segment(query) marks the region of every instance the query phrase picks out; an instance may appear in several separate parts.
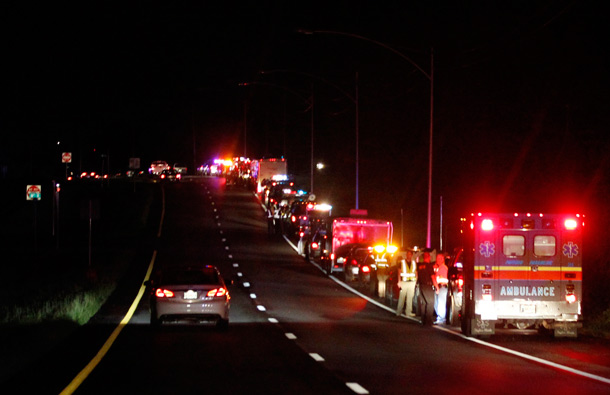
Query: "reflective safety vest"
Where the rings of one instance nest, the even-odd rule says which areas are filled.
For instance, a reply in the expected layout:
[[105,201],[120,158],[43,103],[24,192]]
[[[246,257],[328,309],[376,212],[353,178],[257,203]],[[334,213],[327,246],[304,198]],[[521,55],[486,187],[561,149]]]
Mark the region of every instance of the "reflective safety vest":
[[414,262],[412,262],[409,265],[404,258],[401,262],[401,268],[400,277],[401,281],[416,281],[415,266]]

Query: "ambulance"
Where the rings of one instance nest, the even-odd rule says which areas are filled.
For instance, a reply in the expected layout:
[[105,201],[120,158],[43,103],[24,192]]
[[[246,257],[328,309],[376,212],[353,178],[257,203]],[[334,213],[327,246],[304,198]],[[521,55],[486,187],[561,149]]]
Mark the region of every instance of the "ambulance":
[[555,337],[577,337],[577,329],[582,326],[581,302],[582,298],[582,236],[585,216],[577,214],[545,214],[517,213],[511,214],[477,213],[462,219],[462,235],[464,239],[463,274],[464,279],[461,318],[461,330],[467,336],[485,336],[495,334],[496,328],[517,329],[535,329],[552,331]]

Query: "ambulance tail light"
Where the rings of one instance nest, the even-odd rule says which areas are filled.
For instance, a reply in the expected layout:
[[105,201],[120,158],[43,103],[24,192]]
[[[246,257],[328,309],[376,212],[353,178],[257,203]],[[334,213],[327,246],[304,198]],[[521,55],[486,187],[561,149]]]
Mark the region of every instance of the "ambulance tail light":
[[571,303],[575,303],[577,299],[575,294],[574,292],[574,288],[575,290],[574,284],[567,284],[566,287],[566,301],[571,304]]
[[492,301],[492,294],[491,285],[489,284],[484,284],[483,287],[482,299],[485,301]]
[[489,231],[493,230],[494,227],[493,222],[491,219],[483,219],[481,223],[481,229],[485,231]]

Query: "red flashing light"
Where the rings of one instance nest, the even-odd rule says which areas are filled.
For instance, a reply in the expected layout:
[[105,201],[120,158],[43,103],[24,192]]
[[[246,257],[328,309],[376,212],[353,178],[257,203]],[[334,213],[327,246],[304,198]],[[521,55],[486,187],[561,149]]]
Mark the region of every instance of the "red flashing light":
[[493,230],[494,227],[493,222],[491,219],[483,219],[481,223],[481,229],[485,231],[489,231]]
[[574,219],[573,219],[569,218],[571,219],[567,219],[564,221],[564,225],[567,230],[574,230],[577,226],[577,221]]

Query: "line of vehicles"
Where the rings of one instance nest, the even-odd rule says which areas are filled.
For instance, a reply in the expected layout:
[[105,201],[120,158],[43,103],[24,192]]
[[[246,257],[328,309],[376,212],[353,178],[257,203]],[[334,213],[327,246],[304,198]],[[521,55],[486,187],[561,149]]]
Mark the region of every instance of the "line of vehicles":
[[[447,324],[460,326],[466,336],[486,336],[494,334],[497,329],[534,329],[552,332],[555,337],[577,337],[577,329],[582,326],[582,233],[584,226],[584,216],[578,214],[475,213],[461,219],[461,243],[450,253],[445,253],[448,269]],[[301,255],[318,263],[328,275],[342,274],[346,281],[395,306],[398,298],[399,261],[406,257],[407,248],[398,249],[393,244],[393,222],[359,215],[333,218],[331,206],[317,202],[315,196],[297,189],[287,173],[286,159],[281,159],[236,160],[218,175],[245,179],[268,209],[273,233],[282,234],[296,242]],[[433,317],[427,317],[430,311],[421,295],[417,284],[412,310],[424,323],[433,321]],[[411,251],[418,252],[416,246]]]

